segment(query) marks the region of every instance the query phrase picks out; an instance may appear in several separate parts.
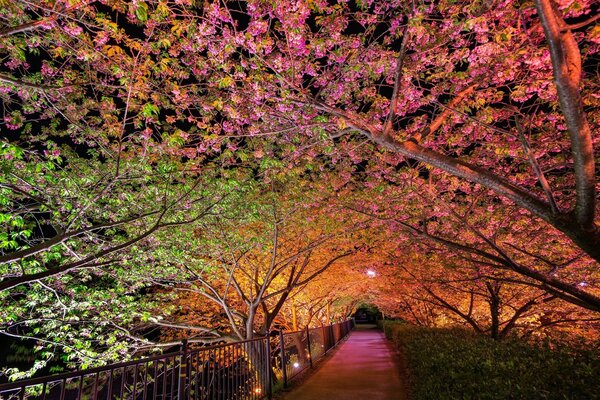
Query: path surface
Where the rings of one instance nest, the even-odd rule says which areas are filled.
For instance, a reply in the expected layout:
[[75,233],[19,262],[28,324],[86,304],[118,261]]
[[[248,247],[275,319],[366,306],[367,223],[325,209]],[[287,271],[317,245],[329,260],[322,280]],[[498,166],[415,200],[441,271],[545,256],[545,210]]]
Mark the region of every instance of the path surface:
[[359,325],[357,329],[351,333],[347,341],[343,342],[330,359],[325,360],[318,370],[303,383],[283,398],[287,400],[406,400],[405,389],[400,376],[400,370],[396,356],[382,332],[370,326],[364,328]]

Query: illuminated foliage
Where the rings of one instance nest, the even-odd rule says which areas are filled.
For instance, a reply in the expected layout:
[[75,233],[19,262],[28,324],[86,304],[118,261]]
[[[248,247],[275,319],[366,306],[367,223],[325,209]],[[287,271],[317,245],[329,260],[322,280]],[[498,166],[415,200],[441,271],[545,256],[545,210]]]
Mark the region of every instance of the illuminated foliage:
[[[325,0],[263,1],[76,1],[72,0],[0,1],[0,169],[0,300],[0,329],[5,333],[51,341],[42,351],[76,348],[68,362],[88,364],[116,359],[107,342],[120,341],[129,353],[161,346],[146,337],[156,327],[198,332],[199,340],[220,340],[224,334],[250,338],[254,331],[264,333],[280,316],[282,326],[327,319],[323,307],[353,305],[356,265],[375,266],[381,274],[369,282],[380,288],[360,294],[373,298],[387,290],[381,277],[398,275],[396,301],[417,276],[431,283],[418,291],[429,304],[441,293],[460,300],[448,282],[466,280],[479,289],[501,280],[502,292],[526,302],[551,298],[558,311],[576,306],[593,313],[600,311],[599,273],[600,247],[594,151],[600,125],[598,63],[600,44],[596,2],[589,0],[481,1]],[[181,310],[210,293],[225,317],[188,318]],[[351,253],[357,260],[354,267],[344,261],[312,284],[313,273]],[[85,308],[91,322],[107,329],[93,330],[73,320]],[[141,305],[129,317],[118,315],[135,301]],[[164,338],[178,340],[180,331],[162,332]],[[212,306],[201,305],[208,315],[216,312]]]

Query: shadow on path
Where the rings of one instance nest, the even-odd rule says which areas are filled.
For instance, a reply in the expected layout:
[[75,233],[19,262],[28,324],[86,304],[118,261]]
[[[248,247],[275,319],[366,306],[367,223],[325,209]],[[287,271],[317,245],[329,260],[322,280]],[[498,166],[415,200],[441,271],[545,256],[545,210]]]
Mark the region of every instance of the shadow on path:
[[325,360],[315,373],[299,386],[283,397],[284,400],[386,400],[406,400],[405,388],[400,376],[400,369],[396,355],[382,333],[373,326],[359,326],[351,333],[347,341],[343,342],[331,358]]

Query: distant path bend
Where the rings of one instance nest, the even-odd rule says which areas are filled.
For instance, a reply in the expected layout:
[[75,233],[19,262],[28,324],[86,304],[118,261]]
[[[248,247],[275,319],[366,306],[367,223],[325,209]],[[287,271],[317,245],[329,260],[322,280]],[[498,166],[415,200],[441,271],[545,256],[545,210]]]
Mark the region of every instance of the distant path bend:
[[318,370],[304,382],[284,397],[285,400],[406,400],[406,388],[400,376],[400,368],[397,357],[382,332],[371,327],[359,327],[351,333],[347,341],[343,342],[331,358],[325,360]]

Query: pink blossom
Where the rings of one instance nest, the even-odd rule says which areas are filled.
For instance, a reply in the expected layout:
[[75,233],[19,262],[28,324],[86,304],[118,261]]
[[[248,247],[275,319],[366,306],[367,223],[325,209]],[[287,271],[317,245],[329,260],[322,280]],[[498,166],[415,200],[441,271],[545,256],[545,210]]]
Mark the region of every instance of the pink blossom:
[[63,27],[64,31],[71,35],[72,36],[78,36],[83,33],[83,29],[79,26],[77,25],[73,25],[69,24],[64,26]]

